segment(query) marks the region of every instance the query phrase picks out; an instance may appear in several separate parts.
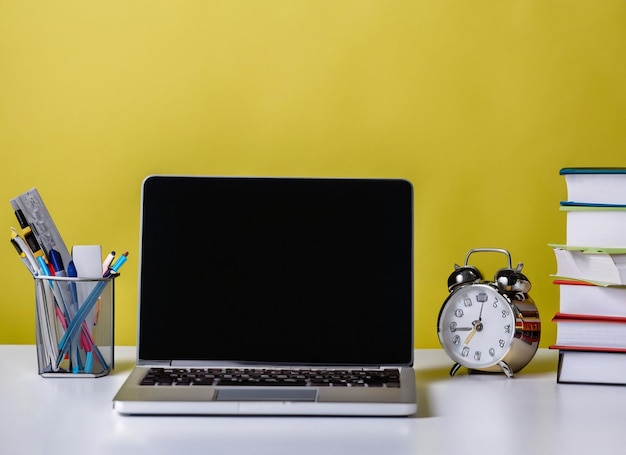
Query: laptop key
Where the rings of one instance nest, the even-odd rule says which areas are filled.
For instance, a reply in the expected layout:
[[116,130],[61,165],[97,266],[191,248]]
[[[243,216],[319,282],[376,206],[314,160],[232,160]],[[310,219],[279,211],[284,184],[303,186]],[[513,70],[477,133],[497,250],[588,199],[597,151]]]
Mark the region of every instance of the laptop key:
[[140,384],[144,386],[256,386],[308,387],[386,387],[397,388],[400,384],[398,369],[374,370],[301,370],[229,369],[194,369],[151,368],[142,380]]

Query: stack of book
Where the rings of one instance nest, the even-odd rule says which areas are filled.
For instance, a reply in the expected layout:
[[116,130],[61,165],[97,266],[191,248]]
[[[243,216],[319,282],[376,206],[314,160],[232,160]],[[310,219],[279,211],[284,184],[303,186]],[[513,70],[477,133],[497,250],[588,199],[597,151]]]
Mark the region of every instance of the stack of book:
[[556,258],[557,268],[554,284],[560,287],[560,307],[553,320],[557,325],[556,343],[549,348],[559,350],[559,361],[557,373],[557,383],[626,384],[626,168],[564,168],[560,172],[566,179],[568,200],[561,202],[560,209],[566,213],[566,245],[552,245]]

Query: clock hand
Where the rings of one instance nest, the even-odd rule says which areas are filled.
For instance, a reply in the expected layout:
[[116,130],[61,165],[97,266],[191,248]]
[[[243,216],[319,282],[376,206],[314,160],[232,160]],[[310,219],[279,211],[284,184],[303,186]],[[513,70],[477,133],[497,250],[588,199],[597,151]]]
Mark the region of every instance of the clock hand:
[[451,329],[452,332],[461,331],[470,331],[474,329],[473,327],[454,327],[456,328]]
[[476,325],[474,325],[474,326],[466,338],[464,342],[465,345],[468,345],[475,334],[477,332]]
[[468,345],[475,334],[475,333],[483,330],[483,325],[481,321],[482,317],[482,312],[484,304],[483,304],[480,311],[478,320],[473,321],[472,324],[473,326],[470,332],[466,338],[464,342],[465,345]]

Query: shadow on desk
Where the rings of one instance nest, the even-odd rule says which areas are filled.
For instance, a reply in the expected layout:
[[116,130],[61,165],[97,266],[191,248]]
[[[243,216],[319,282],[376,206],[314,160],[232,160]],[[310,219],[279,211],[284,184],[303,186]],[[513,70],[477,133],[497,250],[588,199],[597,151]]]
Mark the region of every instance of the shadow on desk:
[[[397,455],[412,455],[416,453],[418,440],[424,442],[430,440],[436,432],[437,424],[436,419],[428,419],[426,424],[418,426],[416,416],[406,417],[263,417],[247,416],[245,418],[234,416],[123,416],[111,410],[109,415],[114,431],[102,434],[101,448],[107,453],[150,453],[158,455],[181,452],[181,446],[185,447],[185,453],[202,454],[217,453],[221,455],[249,453],[293,454],[306,455],[310,454],[355,453],[362,455],[387,453]],[[113,375],[126,376],[135,365],[134,360],[120,356],[119,363],[116,359]]]
[[136,364],[135,360],[123,359],[119,360],[115,359],[113,371],[116,374],[129,374],[135,366]]
[[[514,379],[508,379],[502,374],[494,373],[472,374],[465,368],[460,368],[455,377],[450,377],[450,370],[454,363],[441,352],[434,351],[427,353],[425,364],[430,366],[426,368],[420,368],[418,356],[415,367],[418,398],[418,409],[417,418],[436,417],[437,416],[428,398],[432,396],[432,389],[435,385],[449,381],[460,380],[463,376],[485,377],[485,380],[512,381],[519,379],[528,378],[539,375],[553,374],[556,382],[557,352],[542,348],[525,368],[515,374]],[[436,357],[437,361],[433,361]]]
[[341,453],[412,455],[416,453],[417,421],[413,418],[330,418],[308,417],[248,417],[244,419],[235,417],[164,417],[134,416],[116,418],[114,436],[111,441],[110,453],[115,453],[117,444],[123,444],[125,449],[133,447],[141,454],[147,447],[159,447],[158,453],[177,453],[183,440],[186,447],[197,447],[197,453],[239,454],[244,453],[301,454],[318,454]]

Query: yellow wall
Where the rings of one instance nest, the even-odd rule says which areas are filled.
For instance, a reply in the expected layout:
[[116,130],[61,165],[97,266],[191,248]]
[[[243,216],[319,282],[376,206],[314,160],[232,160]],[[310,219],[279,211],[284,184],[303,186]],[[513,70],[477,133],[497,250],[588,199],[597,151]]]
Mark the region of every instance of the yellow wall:
[[[410,179],[415,185],[415,314],[417,347],[438,347],[435,323],[453,264],[463,261],[469,248],[488,246],[510,249],[514,262],[523,261],[544,321],[543,347],[554,341],[555,327],[549,321],[558,307],[558,290],[550,283],[555,264],[548,242],[564,242],[564,219],[557,206],[566,193],[559,169],[567,165],[626,166],[626,3],[622,0],[439,0],[310,0],[196,0],[26,1],[0,0],[0,201],[6,201],[0,215],[7,241],[0,244],[0,343],[34,343],[34,284],[9,243],[10,226],[17,224],[7,200],[32,187],[38,188],[68,244],[100,243],[104,249],[130,250],[129,261],[117,283],[116,334],[118,345],[135,343],[139,195],[141,179],[152,173],[295,176],[398,177]],[[482,271],[489,277],[503,263],[497,260]]]

